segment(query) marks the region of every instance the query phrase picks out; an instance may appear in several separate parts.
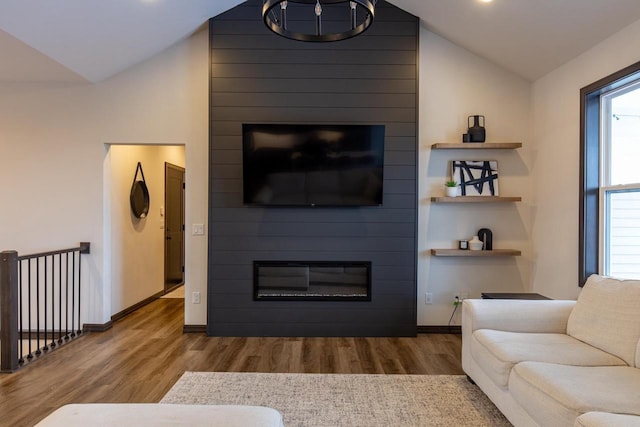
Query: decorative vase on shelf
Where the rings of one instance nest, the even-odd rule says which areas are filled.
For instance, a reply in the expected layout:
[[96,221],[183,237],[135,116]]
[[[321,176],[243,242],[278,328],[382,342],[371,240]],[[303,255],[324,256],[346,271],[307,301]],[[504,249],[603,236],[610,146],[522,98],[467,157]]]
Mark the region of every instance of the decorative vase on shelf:
[[483,246],[483,242],[479,239],[477,235],[472,237],[474,238],[473,239],[469,241],[469,249],[473,251],[477,251],[482,250]]
[[[474,115],[468,117],[468,133],[470,142],[485,142],[486,137],[485,120],[484,115]],[[473,119],[473,123],[471,123],[471,119]]]
[[492,232],[490,229],[486,228],[480,228],[482,229],[478,230],[478,235],[479,239],[483,242],[483,250],[491,250],[493,249],[492,240]]

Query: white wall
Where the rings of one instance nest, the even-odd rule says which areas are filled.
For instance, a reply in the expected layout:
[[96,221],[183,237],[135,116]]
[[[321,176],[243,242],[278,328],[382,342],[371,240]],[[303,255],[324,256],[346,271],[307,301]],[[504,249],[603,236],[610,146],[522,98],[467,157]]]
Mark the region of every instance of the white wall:
[[[101,131],[101,142],[135,144],[184,144],[186,153],[186,179],[185,223],[187,231],[185,237],[185,291],[187,296],[196,291],[201,293],[202,301],[206,301],[207,236],[191,236],[191,223],[208,224],[208,85],[209,71],[208,28],[206,26],[187,40],[134,68],[118,75],[99,85],[100,99],[104,104],[102,117],[104,121]],[[185,311],[185,325],[206,325],[206,304],[191,304],[191,298],[186,298]],[[112,308],[111,314],[118,312]]]
[[[104,250],[111,238],[104,225],[110,214],[107,204],[109,183],[104,180],[106,153],[105,144],[114,143],[140,144],[183,144],[186,150],[186,224],[207,222],[208,127],[208,29],[204,28],[193,36],[151,59],[98,85],[42,84],[0,85],[0,199],[2,203],[2,222],[0,226],[0,250],[13,249],[26,253],[74,246],[78,241],[91,241],[93,253],[84,260],[89,277],[85,296],[83,320],[87,323],[105,323],[118,309],[111,306],[111,253]],[[202,293],[202,300],[206,302],[206,272],[207,250],[206,236],[192,236],[187,232],[186,245],[185,287],[187,292],[198,291]],[[196,305],[187,304],[185,311],[185,324],[206,324],[206,308],[204,304]]]
[[83,321],[91,323],[102,323],[106,316],[103,295],[106,291],[103,278],[102,211],[102,171],[103,149],[96,139],[97,114],[95,92],[92,87],[85,85],[55,84],[2,84],[0,88],[0,195],[1,202],[0,250],[16,250],[22,254],[73,247],[81,241],[92,242],[91,255],[83,257],[83,273],[87,279],[83,304]]
[[[520,292],[529,290],[532,258],[530,237],[533,206],[531,183],[532,145],[530,118],[530,83],[428,31],[421,26],[420,45],[419,190],[418,249],[418,325],[446,325],[452,312],[453,293],[461,291],[473,298],[479,298],[482,292]],[[473,205],[454,205],[432,204],[429,197],[444,195],[444,182],[450,174],[450,160],[498,160],[500,195],[522,196],[523,202]],[[470,238],[483,226],[493,230],[494,248],[509,248],[522,250],[523,257],[485,258],[446,258],[429,256],[429,248],[455,248],[457,239]],[[430,150],[431,144],[438,142],[461,142],[462,135],[467,129],[467,116],[481,113],[486,118],[487,142],[523,142],[523,148],[516,150],[463,151],[457,150]],[[425,305],[425,292],[433,293],[433,305]],[[455,317],[454,324],[459,324],[459,317]]]
[[533,273],[533,287],[535,291],[552,297],[574,299],[578,294],[578,271],[579,157],[580,89],[600,79],[640,60],[640,21],[637,21],[568,63],[536,81],[533,86],[533,125],[536,150],[534,166],[532,170],[537,205],[532,237],[536,262]]
[[[110,166],[110,205],[110,248],[111,294],[112,312],[117,313],[164,290],[165,284],[165,259],[164,255],[165,231],[164,205],[165,187],[165,162],[185,168],[185,151],[183,146],[118,145],[114,145],[109,148],[105,165]],[[150,196],[149,214],[143,218],[136,218],[131,212],[129,196],[138,162],[142,165],[145,180]],[[141,181],[142,177],[139,172],[136,178]]]

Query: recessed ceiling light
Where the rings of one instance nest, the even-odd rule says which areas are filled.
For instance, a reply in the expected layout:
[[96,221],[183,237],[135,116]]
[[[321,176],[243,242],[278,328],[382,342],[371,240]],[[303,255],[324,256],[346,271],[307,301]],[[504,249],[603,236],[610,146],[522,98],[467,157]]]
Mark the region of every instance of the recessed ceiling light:
[[494,0],[478,0],[482,3],[490,3]]

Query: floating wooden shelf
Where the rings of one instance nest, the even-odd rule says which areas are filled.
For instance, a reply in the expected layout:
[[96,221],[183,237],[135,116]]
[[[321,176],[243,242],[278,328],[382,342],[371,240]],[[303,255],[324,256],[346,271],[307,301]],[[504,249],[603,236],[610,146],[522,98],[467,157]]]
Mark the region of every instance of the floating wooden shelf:
[[431,249],[431,255],[436,256],[445,257],[484,257],[507,256],[521,256],[521,250],[507,249],[496,249],[488,251],[483,250],[475,251],[468,250],[450,249]]
[[483,143],[436,143],[431,146],[432,149],[516,149],[522,147],[522,143],[518,142],[506,142],[494,143],[487,142]]
[[467,196],[449,197],[441,196],[439,197],[431,197],[431,202],[442,203],[486,203],[509,202],[519,202],[523,199],[518,196],[511,197],[499,196]]

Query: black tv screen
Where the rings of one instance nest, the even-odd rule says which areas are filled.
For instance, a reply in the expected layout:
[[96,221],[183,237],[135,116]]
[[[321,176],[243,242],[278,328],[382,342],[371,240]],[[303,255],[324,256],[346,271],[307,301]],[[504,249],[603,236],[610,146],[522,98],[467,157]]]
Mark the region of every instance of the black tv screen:
[[243,124],[243,200],[246,205],[297,206],[382,206],[385,125],[311,125],[289,124]]

